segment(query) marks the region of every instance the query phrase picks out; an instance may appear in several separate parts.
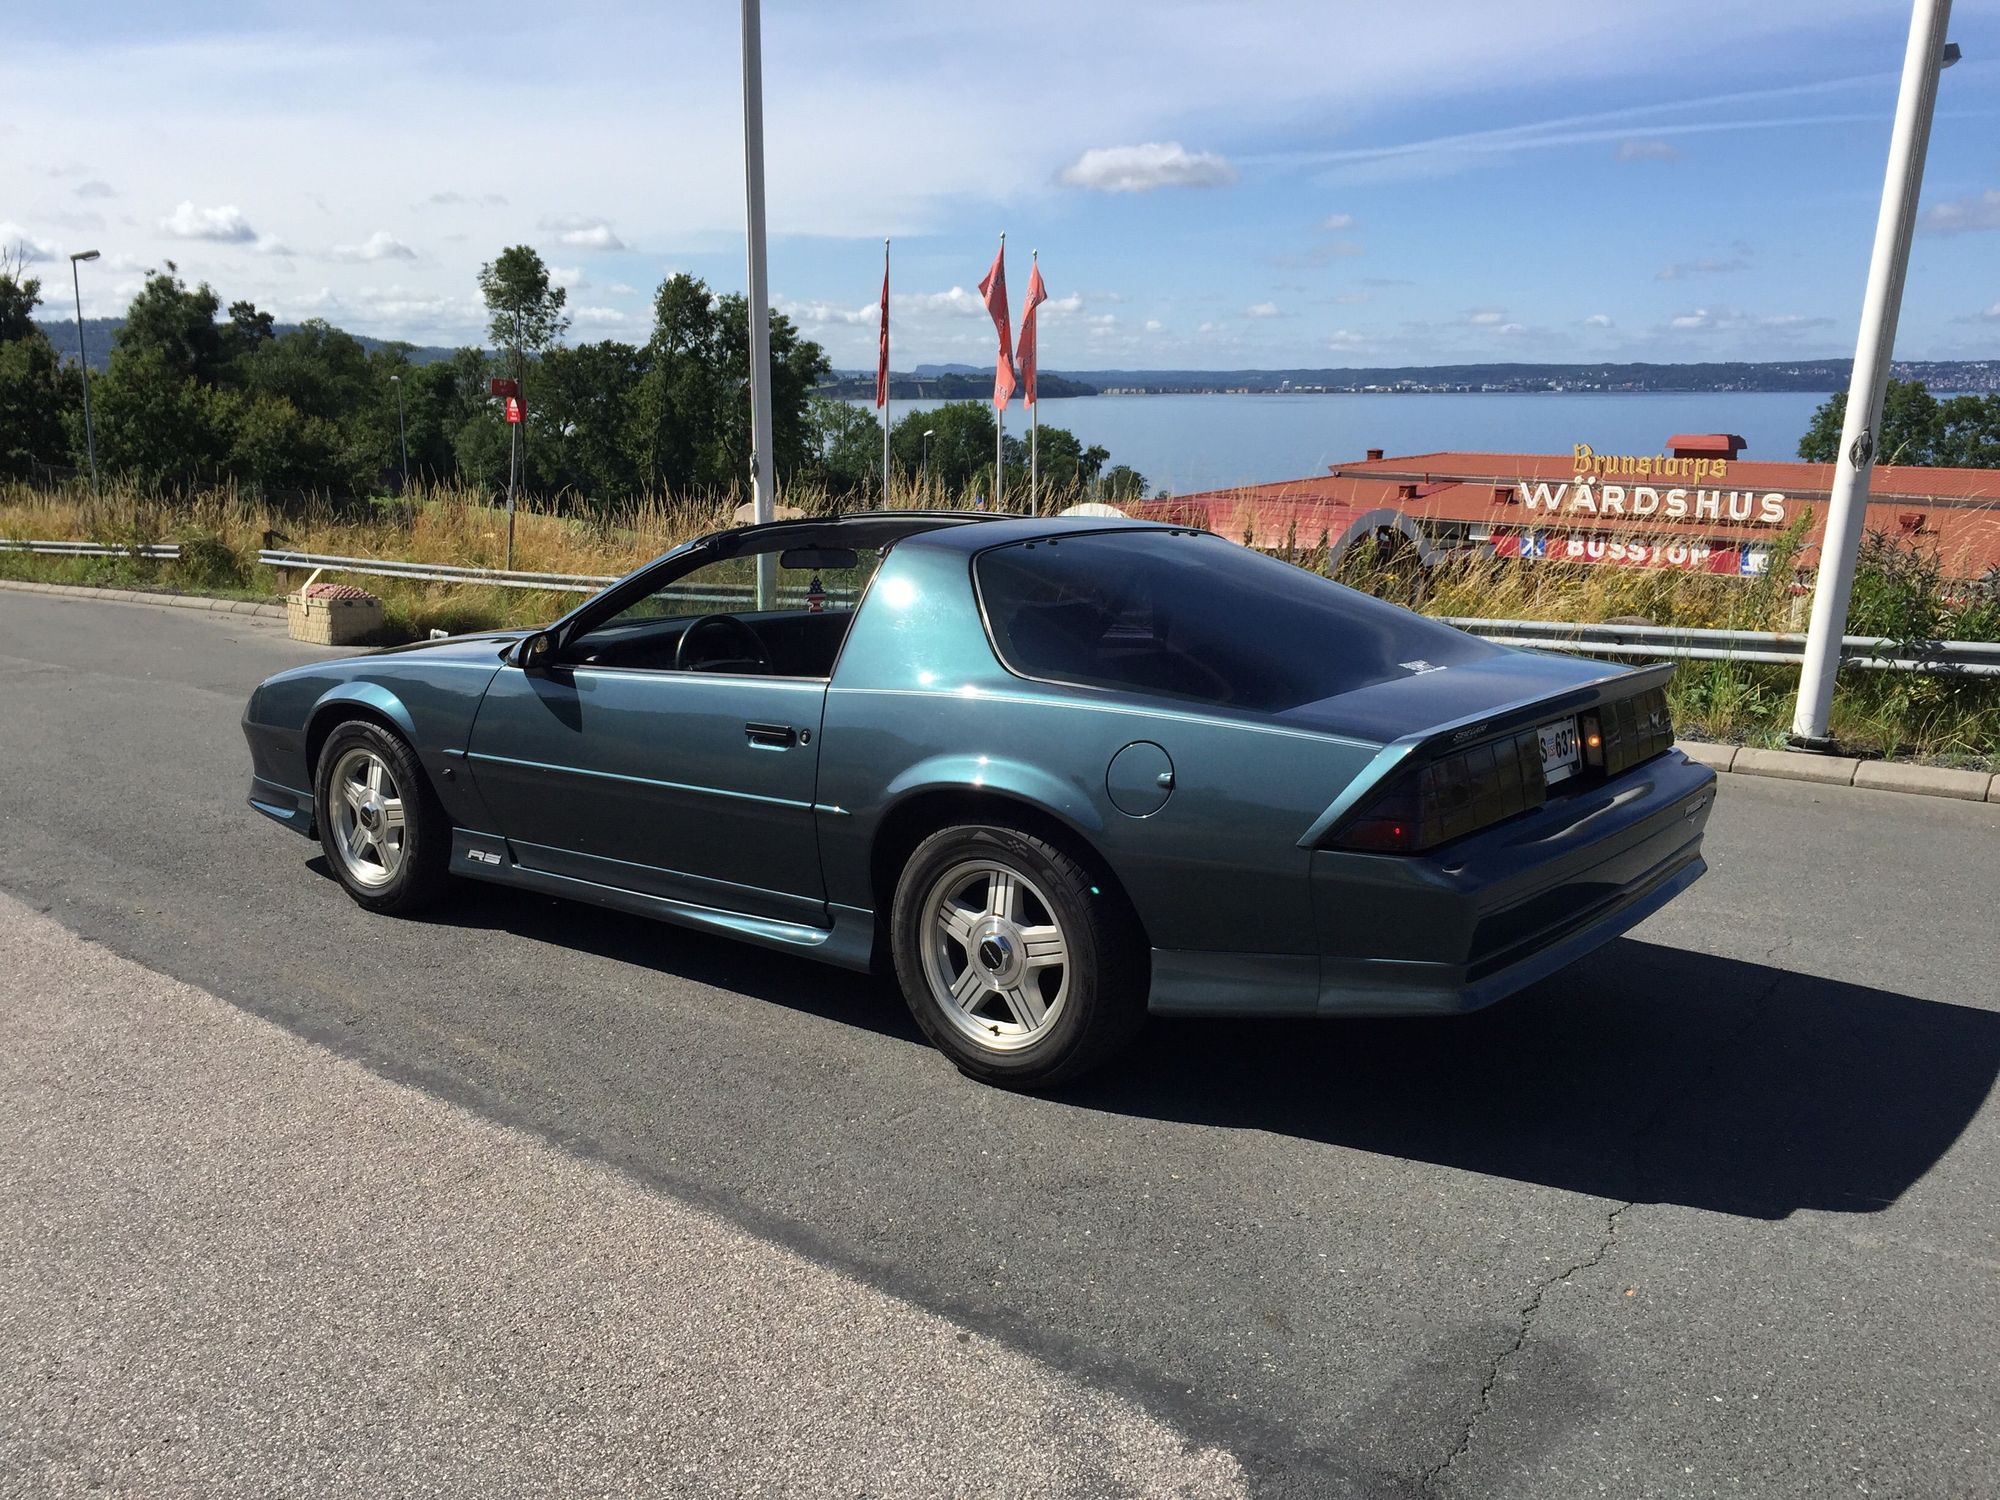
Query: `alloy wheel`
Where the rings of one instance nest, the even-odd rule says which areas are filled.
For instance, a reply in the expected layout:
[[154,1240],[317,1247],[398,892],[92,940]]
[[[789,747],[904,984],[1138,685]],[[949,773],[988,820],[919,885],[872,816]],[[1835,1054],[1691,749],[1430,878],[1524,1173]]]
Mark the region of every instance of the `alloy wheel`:
[[372,891],[389,885],[401,869],[408,847],[408,827],[402,793],[386,760],[368,748],[354,747],[341,755],[328,781],[335,851],[351,880]]
[[924,899],[919,932],[925,979],[941,1012],[954,1028],[983,1048],[1011,1052],[1035,1042],[1056,1021],[1069,996],[1072,964],[1070,943],[1049,899],[1033,881],[1007,865],[984,859],[955,864],[935,881]]

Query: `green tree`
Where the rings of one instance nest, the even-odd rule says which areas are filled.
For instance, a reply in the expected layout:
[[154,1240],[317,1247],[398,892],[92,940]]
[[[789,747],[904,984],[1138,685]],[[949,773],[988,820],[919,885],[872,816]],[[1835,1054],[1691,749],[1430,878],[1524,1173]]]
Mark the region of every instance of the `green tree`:
[[[1879,463],[1982,468],[2000,467],[2000,395],[1966,395],[1937,400],[1921,381],[1890,380],[1886,389],[1876,454]],[[1799,444],[1799,458],[1813,462],[1835,463],[1845,414],[1846,393],[1835,393],[1815,411],[1811,425]]]
[[72,384],[51,344],[39,334],[0,341],[0,473],[15,478],[31,478],[37,465],[61,465],[69,459],[66,417],[73,403]]
[[[635,399],[634,458],[647,486],[668,492],[733,491],[741,486],[749,468],[748,301],[735,293],[716,298],[702,280],[683,274],[668,278],[656,292],[654,331],[645,351],[646,368]],[[820,345],[803,337],[785,315],[772,314],[770,328],[772,379],[773,469],[780,483],[807,470],[815,457],[814,429],[807,409],[814,388],[831,367]]]
[[528,246],[514,246],[502,251],[495,261],[480,266],[478,284],[489,315],[489,336],[496,353],[504,354],[509,373],[516,379],[524,379],[529,363],[556,345],[570,324],[565,310],[566,289],[552,284],[548,268],[537,252]]
[[205,282],[191,291],[179,277],[175,263],[168,261],[164,272],[152,272],[127,309],[125,321],[115,338],[113,368],[119,356],[157,355],[162,370],[179,378],[212,385],[227,378],[232,351],[216,318],[220,302],[217,293]]
[[127,474],[149,488],[180,487],[221,477],[230,448],[235,394],[202,384],[176,366],[168,350],[155,346],[135,348],[121,344],[114,354],[108,373],[94,384],[93,412],[100,463],[107,471]]
[[0,343],[11,343],[41,336],[41,330],[32,317],[33,308],[40,303],[40,279],[21,275],[19,269],[8,264],[0,257]]
[[0,271],[0,474],[30,478],[36,465],[60,465],[67,457],[66,413],[73,400],[73,382],[65,375],[60,359],[31,314],[39,301],[40,281]]
[[[462,347],[446,360],[408,368],[403,374],[405,430],[413,479],[436,483],[450,480],[458,471],[456,440],[462,428],[478,413],[486,410],[486,383],[489,365],[480,350]],[[502,432],[502,480],[504,484],[504,437]]]
[[275,337],[274,317],[270,312],[260,310],[246,299],[231,303],[228,309],[229,320],[223,329],[224,344],[231,363],[238,366],[262,345]]
[[[810,398],[808,409],[819,473],[830,494],[839,497],[881,493],[881,422],[867,409],[841,399],[816,396]],[[903,472],[913,476],[914,468]]]
[[367,476],[354,472],[354,456],[338,423],[326,418],[302,413],[288,398],[260,393],[233,397],[227,415],[229,446],[225,460],[232,475],[260,491],[348,490]]
[[966,493],[977,486],[983,494],[991,495],[995,427],[991,405],[983,399],[945,403],[928,411],[911,411],[893,425],[891,442],[893,459],[899,471],[917,472],[923,461],[923,432],[930,428],[934,433],[929,446],[929,473],[932,486],[945,495]]
[[544,355],[538,377],[539,399],[529,416],[538,437],[536,446],[543,483],[561,491],[573,491],[591,499],[608,499],[633,493],[639,488],[638,448],[632,433],[636,396],[645,367],[640,350],[614,340],[568,348],[558,347]]
[[1142,474],[1125,464],[1117,464],[1105,471],[1099,480],[1098,491],[1102,498],[1113,503],[1145,498],[1148,490],[1147,482]]

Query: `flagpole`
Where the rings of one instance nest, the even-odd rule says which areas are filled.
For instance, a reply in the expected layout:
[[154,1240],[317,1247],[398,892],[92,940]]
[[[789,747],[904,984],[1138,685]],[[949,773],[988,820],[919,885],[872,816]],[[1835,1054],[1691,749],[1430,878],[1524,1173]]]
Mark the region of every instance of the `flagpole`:
[[[1038,405],[1031,387],[1027,404],[1030,416],[1030,470],[1029,515],[1039,515],[1038,490]],[[1031,249],[1031,282],[1029,290],[1029,316],[1034,318],[1033,285],[1034,268],[1038,268],[1038,249]],[[1039,358],[1037,317],[1037,343],[1035,351],[1037,366]]]
[[882,412],[883,504],[885,509],[893,505],[891,493],[891,434],[889,373],[887,368],[889,337],[888,316],[888,290],[890,266],[890,238],[884,237],[884,283],[882,317],[884,370]]
[[[753,521],[760,524],[772,521],[775,513],[773,437],[766,246],[760,8],[758,0],[741,0],[742,77],[748,278],[748,362],[751,429],[750,479]],[[775,557],[760,553],[757,568],[757,607],[769,608],[777,593]]]
[[[996,441],[992,509],[997,512],[1003,508],[1002,501],[1004,489],[1003,453],[1004,429],[1004,406],[996,400],[995,407]],[[1004,258],[1005,231],[1000,233],[1000,256]]]

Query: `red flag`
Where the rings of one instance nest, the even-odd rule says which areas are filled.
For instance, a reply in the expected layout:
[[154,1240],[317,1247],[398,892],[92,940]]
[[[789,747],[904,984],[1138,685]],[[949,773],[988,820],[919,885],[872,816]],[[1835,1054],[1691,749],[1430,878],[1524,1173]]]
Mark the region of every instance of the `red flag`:
[[1048,298],[1037,261],[1032,264],[1017,351],[1024,404],[1033,406],[1037,399],[1037,381],[1036,308]]
[[979,284],[979,290],[998,331],[998,343],[993,400],[997,409],[1004,411],[1016,387],[1016,381],[1011,344],[1010,322],[1005,283],[1003,238],[999,251],[986,277]]
[[879,408],[885,407],[889,399],[889,354],[890,344],[889,321],[889,263],[887,246],[885,241],[885,264],[880,306],[880,325],[878,347],[878,363],[875,404]]

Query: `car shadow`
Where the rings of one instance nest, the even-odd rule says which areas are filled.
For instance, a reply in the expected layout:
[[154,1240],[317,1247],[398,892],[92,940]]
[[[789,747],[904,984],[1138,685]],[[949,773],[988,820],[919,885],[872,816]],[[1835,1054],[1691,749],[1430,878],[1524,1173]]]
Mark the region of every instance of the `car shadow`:
[[[1627,1201],[1672,1203],[1770,1220],[1804,1209],[1867,1214],[1894,1204],[1946,1152],[1983,1105],[2000,1073],[2000,1014],[1728,958],[1622,938],[1545,983],[1473,1015],[1439,1019],[1290,1021],[1154,1018],[1133,1049],[1075,1085],[992,1108],[1066,1107],[1138,1118],[1255,1130]],[[754,997],[916,1047],[928,1046],[890,981],[617,912],[499,886],[468,890],[419,920],[497,931]],[[310,865],[331,881],[321,857]]]
[[1132,1056],[1064,1092],[1067,1102],[1110,1112],[1272,1132],[1628,1201],[1673,1203],[1772,1220],[1802,1209],[1866,1214],[1894,1204],[1952,1145],[1986,1100],[2000,1071],[2000,1014],[1624,938],[1536,988],[1474,1015],[1429,1020],[1295,1022],[1156,1021]]

